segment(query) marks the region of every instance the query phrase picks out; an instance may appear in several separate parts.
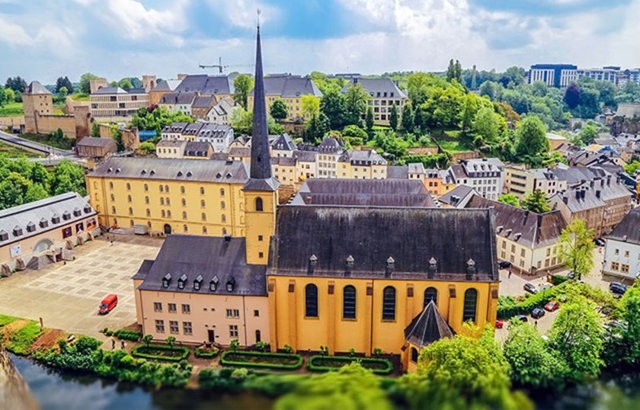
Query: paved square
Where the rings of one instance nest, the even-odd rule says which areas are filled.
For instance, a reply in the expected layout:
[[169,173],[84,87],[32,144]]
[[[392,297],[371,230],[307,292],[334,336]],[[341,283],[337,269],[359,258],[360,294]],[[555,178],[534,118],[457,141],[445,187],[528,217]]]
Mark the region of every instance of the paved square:
[[[135,274],[143,260],[155,258],[163,241],[146,237],[124,236],[117,236],[113,244],[101,239],[92,241],[73,250],[76,260],[52,265],[43,270],[35,271],[16,272],[11,277],[0,279],[0,313],[37,320],[42,317],[45,327],[58,328],[73,333],[80,333],[90,336],[103,338],[99,331],[106,327],[116,329],[135,323],[135,303],[131,276]],[[97,314],[98,306],[104,296],[110,293],[118,294],[119,304],[110,314],[102,316]]]

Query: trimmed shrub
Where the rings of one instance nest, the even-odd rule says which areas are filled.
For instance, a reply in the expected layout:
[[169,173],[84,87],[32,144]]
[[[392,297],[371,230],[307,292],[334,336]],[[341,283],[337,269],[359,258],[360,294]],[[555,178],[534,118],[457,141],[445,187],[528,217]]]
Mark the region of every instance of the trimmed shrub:
[[301,355],[295,354],[274,353],[266,352],[231,351],[224,351],[221,356],[220,362],[222,365],[264,368],[284,370],[292,370],[300,368],[303,363],[303,359]]
[[200,347],[196,347],[194,350],[194,356],[198,358],[202,358],[207,359],[214,358],[219,353],[219,349],[215,347],[207,348]]
[[132,341],[139,341],[142,336],[140,332],[128,330],[118,330],[114,332],[113,331],[113,335],[120,339],[122,339]]
[[353,356],[334,356],[314,355],[309,359],[307,367],[312,371],[324,372],[338,369],[353,362],[359,363],[362,367],[371,370],[374,374],[387,375],[393,372],[393,365],[390,360],[382,358],[352,357]]
[[562,275],[554,274],[555,275],[551,275],[551,283],[556,286],[561,284],[569,280],[566,276]]
[[166,361],[179,362],[189,356],[190,351],[187,347],[179,346],[171,346],[155,344],[149,345],[139,345],[134,347],[132,351],[132,356],[137,357]]

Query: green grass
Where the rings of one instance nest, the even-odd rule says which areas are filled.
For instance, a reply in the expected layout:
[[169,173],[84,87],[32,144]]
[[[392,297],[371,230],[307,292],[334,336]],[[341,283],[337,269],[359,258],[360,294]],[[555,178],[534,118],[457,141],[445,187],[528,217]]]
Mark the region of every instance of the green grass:
[[71,95],[70,96],[73,101],[79,102],[84,101],[89,101],[90,99],[90,98],[89,94],[80,93],[76,93]]
[[23,116],[23,104],[18,102],[15,102],[6,104],[0,106],[0,117],[4,117]]
[[56,140],[52,138],[47,134],[42,134],[22,133],[20,137],[47,145],[57,148],[66,150],[70,150],[75,143],[75,139],[67,138],[61,141]]
[[8,350],[16,354],[23,355],[28,353],[31,345],[40,336],[42,332],[38,323],[34,321],[30,321],[29,323],[11,335],[9,344],[7,347]]
[[0,142],[0,155],[4,154],[10,157],[30,157],[34,158],[39,157],[43,157],[43,155],[32,152],[25,150],[19,148],[11,145]]
[[13,322],[18,319],[18,318],[6,315],[4,315],[0,314],[0,326],[4,326]]
[[452,153],[459,152],[463,152],[472,151],[471,149],[462,142],[460,141],[440,141],[439,143],[442,148],[443,149],[447,151]]

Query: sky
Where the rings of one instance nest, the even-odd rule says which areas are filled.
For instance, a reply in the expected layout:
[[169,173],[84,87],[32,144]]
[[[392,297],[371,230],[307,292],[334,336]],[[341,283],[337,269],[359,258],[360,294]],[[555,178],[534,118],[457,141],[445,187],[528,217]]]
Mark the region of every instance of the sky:
[[514,65],[525,67],[538,63],[570,63],[587,68],[616,65],[628,68],[640,67],[640,0],[258,0],[0,0],[0,81],[14,75],[48,84],[65,75],[75,82],[83,72],[91,72],[111,80],[152,73],[163,79],[177,78],[177,73],[218,73],[215,69],[200,69],[199,64],[216,64],[221,56],[226,72],[252,72],[255,50],[256,9],[262,10],[260,16],[265,72],[303,74],[311,72],[378,74],[395,71],[444,71],[450,58],[459,59],[463,67],[500,71]]

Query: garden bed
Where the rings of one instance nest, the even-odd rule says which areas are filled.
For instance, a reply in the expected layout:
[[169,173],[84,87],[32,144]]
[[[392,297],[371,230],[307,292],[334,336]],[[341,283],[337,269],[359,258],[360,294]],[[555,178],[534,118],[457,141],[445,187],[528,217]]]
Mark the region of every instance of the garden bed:
[[217,356],[219,352],[219,349],[215,347],[196,347],[194,350],[194,355],[196,358],[209,359],[213,358]]
[[235,351],[224,351],[221,356],[220,362],[222,365],[265,368],[284,370],[294,370],[300,368],[303,363],[303,357],[297,354],[276,353],[264,352]]
[[334,356],[314,355],[308,359],[308,368],[312,371],[325,371],[336,370],[353,362],[358,362],[363,367],[370,370],[376,374],[387,375],[393,372],[393,364],[388,359],[378,358],[358,357]]
[[188,357],[190,352],[189,348],[182,346],[173,346],[154,344],[148,345],[139,345],[134,347],[131,354],[135,357],[158,360],[178,362]]

